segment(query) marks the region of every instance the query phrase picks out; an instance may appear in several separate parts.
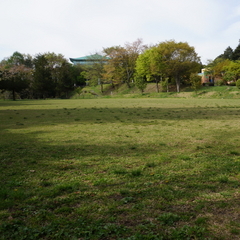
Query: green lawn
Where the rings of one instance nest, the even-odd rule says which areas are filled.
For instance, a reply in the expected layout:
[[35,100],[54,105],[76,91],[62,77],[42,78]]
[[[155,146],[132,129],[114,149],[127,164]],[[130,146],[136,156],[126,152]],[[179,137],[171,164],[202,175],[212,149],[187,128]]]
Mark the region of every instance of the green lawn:
[[0,239],[92,239],[126,239],[130,240],[145,239],[240,239],[240,123],[240,99],[230,99],[136,98],[104,98],[102,99],[11,101],[0,101],[0,224]]

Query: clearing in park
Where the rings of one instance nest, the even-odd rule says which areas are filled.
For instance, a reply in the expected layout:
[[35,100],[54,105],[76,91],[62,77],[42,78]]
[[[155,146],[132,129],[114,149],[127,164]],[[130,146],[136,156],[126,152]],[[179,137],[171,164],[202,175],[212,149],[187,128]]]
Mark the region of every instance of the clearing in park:
[[219,99],[145,98],[137,99],[105,98],[99,99],[17,101],[0,101],[0,162],[1,180],[0,197],[0,239],[147,239],[240,239],[240,143],[239,139],[240,127],[240,99]]

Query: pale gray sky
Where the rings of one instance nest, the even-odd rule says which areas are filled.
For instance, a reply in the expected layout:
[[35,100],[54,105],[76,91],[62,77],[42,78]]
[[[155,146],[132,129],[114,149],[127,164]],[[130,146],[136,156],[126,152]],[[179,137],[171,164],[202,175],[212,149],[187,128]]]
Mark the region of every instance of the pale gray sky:
[[203,63],[208,59],[213,59],[222,53],[229,45],[234,49],[238,44],[240,37],[240,0],[139,0],[0,0],[0,27],[1,31],[0,44],[0,60],[11,55],[14,51],[18,51],[22,53],[34,55],[38,53],[50,52],[61,53],[67,58],[72,57],[81,57],[101,50],[105,47],[109,47],[117,45],[124,45],[125,42],[132,42],[139,38],[141,38],[145,44],[154,44],[164,41],[174,39],[178,41],[188,42],[190,46],[194,46]]

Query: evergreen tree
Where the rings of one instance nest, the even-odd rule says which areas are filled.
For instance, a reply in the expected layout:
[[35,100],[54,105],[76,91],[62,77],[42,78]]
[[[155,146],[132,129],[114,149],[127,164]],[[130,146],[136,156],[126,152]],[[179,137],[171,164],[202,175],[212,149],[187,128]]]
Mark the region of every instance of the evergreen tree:
[[230,46],[228,47],[227,47],[223,54],[223,59],[227,59],[232,60],[233,54],[233,50]]
[[240,41],[239,39],[239,43],[235,50],[233,51],[233,55],[232,60],[240,60]]

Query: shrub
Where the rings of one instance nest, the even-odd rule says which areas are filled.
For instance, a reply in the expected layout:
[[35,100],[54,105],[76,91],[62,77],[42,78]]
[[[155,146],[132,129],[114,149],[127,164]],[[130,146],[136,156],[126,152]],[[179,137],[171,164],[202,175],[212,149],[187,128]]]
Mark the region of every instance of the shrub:
[[166,79],[161,81],[161,91],[164,92],[168,92],[169,90],[169,80],[167,77]]
[[141,92],[142,94],[147,86],[147,83],[145,79],[142,77],[138,75],[136,75],[135,78],[135,85]]
[[236,85],[239,90],[240,88],[240,80],[239,78],[236,82]]
[[236,82],[231,82],[227,85],[233,86],[236,86]]
[[219,79],[215,81],[217,87],[218,86],[223,86],[224,85],[224,81],[221,79]]
[[190,76],[190,81],[192,89],[196,92],[197,92],[197,90],[201,88],[201,77],[196,74],[192,73]]

